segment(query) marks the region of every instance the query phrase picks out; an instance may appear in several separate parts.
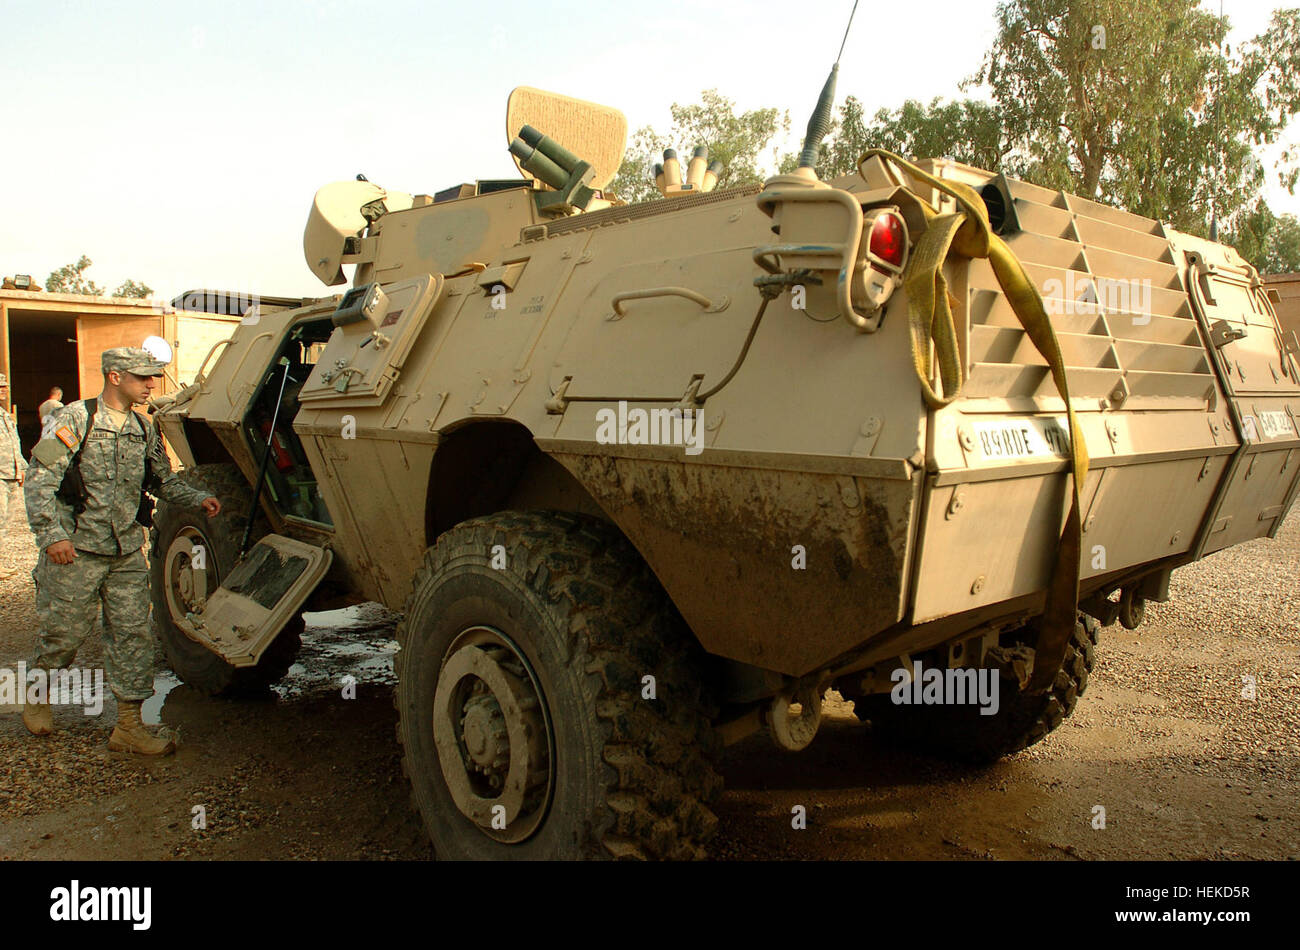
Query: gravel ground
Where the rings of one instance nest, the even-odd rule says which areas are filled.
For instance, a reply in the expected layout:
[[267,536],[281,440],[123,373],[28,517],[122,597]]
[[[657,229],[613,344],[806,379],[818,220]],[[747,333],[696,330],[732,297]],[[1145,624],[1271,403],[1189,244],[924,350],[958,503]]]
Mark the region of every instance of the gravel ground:
[[[1285,773],[1291,782],[1300,777],[1300,625],[1300,511],[1293,509],[1276,541],[1262,540],[1231,548],[1179,569],[1173,576],[1168,604],[1149,604],[1146,623],[1166,631],[1163,644],[1182,658],[1178,665],[1131,663],[1112,672],[1119,686],[1161,696],[1178,696],[1181,702],[1202,705],[1205,720],[1220,729],[1213,755],[1247,754],[1265,757],[1265,770]],[[1250,680],[1254,680],[1254,701],[1242,698]]]
[[[1133,633],[1115,625],[1103,631],[1097,670],[1074,716],[1036,747],[986,769],[966,770],[892,749],[854,719],[850,705],[831,695],[826,723],[811,747],[796,758],[776,751],[759,735],[727,749],[721,766],[728,787],[716,809],[723,823],[711,851],[720,859],[931,859],[1300,858],[1300,511],[1293,511],[1279,538],[1240,545],[1175,572],[1169,605],[1149,605],[1145,626]],[[205,699],[159,667],[158,697],[146,708],[182,736],[177,754],[157,762],[108,752],[105,739],[116,710],[110,694],[98,719],[64,707],[55,713],[60,731],[48,741],[29,736],[14,709],[0,713],[0,858],[426,858],[430,851],[410,810],[393,729],[391,615],[373,607],[308,617],[303,654],[283,684],[261,702]],[[30,659],[35,620],[29,574],[0,582],[0,668]],[[29,535],[16,511],[0,564],[34,564]],[[92,668],[103,661],[98,637],[89,639],[77,663]],[[358,681],[355,700],[340,699],[339,679],[350,672]],[[1255,677],[1255,699],[1242,698],[1243,676]],[[807,828],[792,828],[792,809],[806,810]],[[1106,808],[1106,830],[1092,827],[1098,804]],[[206,827],[196,827],[195,806],[201,806]]]

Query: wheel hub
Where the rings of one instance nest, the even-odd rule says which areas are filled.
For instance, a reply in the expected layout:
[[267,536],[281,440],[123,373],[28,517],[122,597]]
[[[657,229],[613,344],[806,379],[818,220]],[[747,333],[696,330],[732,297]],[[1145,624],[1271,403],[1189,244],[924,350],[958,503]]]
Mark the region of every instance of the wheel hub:
[[503,712],[494,696],[487,692],[485,684],[481,680],[474,686],[475,692],[465,703],[465,714],[461,721],[463,739],[473,765],[486,775],[500,780],[500,773],[509,763],[509,741]]
[[527,839],[539,826],[549,804],[553,782],[553,746],[547,711],[534,674],[516,645],[500,631],[486,627],[472,627],[457,637],[447,652],[434,694],[433,733],[444,780],[458,809],[486,835],[509,844]]
[[[208,596],[219,584],[213,550],[206,537],[196,529],[187,527],[178,532],[167,549],[164,560],[164,591],[168,607],[173,619],[180,619],[202,607]],[[194,554],[196,548],[202,548],[204,553],[201,567],[195,565]]]

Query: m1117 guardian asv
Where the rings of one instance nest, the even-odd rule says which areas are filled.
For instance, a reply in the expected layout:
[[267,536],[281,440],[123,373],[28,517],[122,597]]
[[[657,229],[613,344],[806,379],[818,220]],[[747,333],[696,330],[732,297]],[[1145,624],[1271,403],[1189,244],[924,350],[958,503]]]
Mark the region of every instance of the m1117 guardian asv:
[[[723,191],[704,154],[662,164],[659,200],[628,206],[604,190],[623,156],[627,122],[610,108],[521,87],[509,100],[510,149],[524,177],[467,183],[429,196],[400,193],[357,180],[319,190],[303,238],[308,266],[329,286],[352,280],[346,294],[290,310],[252,311],[159,420],[193,477],[218,493],[231,516],[211,522],[164,503],[154,519],[154,614],[172,666],[183,680],[214,694],[276,681],[295,658],[303,610],[370,600],[403,612],[396,661],[399,732],[415,803],[440,857],[698,857],[715,830],[719,748],[762,729],[782,751],[804,749],[818,732],[823,691],[834,685],[880,733],[952,758],[988,761],[1042,739],[1072,711],[1092,668],[1099,624],[1140,624],[1146,600],[1166,600],[1172,570],[1220,549],[1277,532],[1300,487],[1300,345],[1282,333],[1256,272],[1232,249],[1096,202],[937,158],[914,162],[870,151],[853,174],[821,182],[811,166],[830,101],[828,88],[797,172]],[[998,705],[891,703],[894,670],[996,671]],[[618,407],[698,416],[701,448],[599,435]],[[1109,306],[1106,294],[1043,300],[1048,290],[1109,281],[1142,281],[1142,312]]]

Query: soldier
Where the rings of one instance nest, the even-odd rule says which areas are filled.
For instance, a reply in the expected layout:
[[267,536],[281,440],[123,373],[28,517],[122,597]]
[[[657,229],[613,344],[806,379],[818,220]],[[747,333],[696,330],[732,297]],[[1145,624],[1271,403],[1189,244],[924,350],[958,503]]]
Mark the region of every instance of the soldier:
[[[183,484],[173,471],[155,426],[131,408],[147,401],[164,366],[143,349],[122,347],[103,352],[104,393],[94,402],[93,420],[86,401],[77,401],[54,413],[47,435],[35,446],[24,492],[29,519],[40,553],[35,577],[39,629],[34,667],[51,670],[68,667],[102,608],[107,678],[118,703],[118,722],[109,739],[109,749],[152,755],[171,753],[174,743],[148,733],[141,720],[141,703],[153,694],[154,641],[149,628],[149,592],[141,516],[143,487],[173,504],[202,506],[211,518],[221,509],[218,499]],[[27,703],[22,717],[30,732],[41,736],[54,731],[49,703]]]
[[41,425],[44,426],[48,418],[56,411],[64,407],[64,403],[62,402],[63,392],[60,387],[56,386],[50,389],[49,395],[46,401],[42,402],[38,408],[38,414]]
[[[9,412],[9,387],[7,377],[0,373],[0,545],[3,544],[13,501],[18,497],[18,489],[22,486],[27,465],[22,455],[18,433]],[[14,569],[0,565],[0,580],[7,579],[17,573]]]

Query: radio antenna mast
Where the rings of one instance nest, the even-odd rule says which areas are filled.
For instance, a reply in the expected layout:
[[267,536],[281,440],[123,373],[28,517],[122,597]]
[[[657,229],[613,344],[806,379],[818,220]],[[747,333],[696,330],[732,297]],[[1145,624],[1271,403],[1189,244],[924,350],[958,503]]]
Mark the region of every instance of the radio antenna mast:
[[837,56],[807,127],[799,164],[800,168],[813,169],[816,165],[820,144],[830,127],[830,114],[834,99],[838,68],[859,0],[855,0]]

